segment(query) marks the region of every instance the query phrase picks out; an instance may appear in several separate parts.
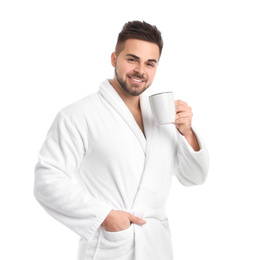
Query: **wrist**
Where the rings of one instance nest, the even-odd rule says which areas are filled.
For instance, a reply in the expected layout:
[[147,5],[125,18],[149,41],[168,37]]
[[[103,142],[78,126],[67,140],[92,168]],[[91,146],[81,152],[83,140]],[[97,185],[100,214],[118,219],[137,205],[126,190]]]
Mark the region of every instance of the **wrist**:
[[103,226],[105,226],[106,222],[108,218],[112,213],[114,210],[112,209],[104,220],[101,224]]
[[194,134],[191,128],[187,129],[179,129],[179,127],[177,127],[177,129],[181,135],[183,135],[185,137],[191,137],[193,134],[194,136]]
[[190,138],[194,137],[194,133],[191,128],[190,129],[186,131],[183,133],[181,134],[186,138]]
[[194,151],[199,151],[200,149],[200,147],[196,136],[192,129],[189,130],[191,131],[187,131],[184,136],[187,141],[191,147],[192,147]]

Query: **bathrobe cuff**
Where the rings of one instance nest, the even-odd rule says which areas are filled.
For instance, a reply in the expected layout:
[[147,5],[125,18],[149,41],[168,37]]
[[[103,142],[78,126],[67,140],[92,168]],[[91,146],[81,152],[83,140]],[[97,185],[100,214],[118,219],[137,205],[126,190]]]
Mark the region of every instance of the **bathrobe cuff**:
[[201,184],[205,181],[207,176],[209,165],[209,158],[208,151],[200,135],[196,129],[192,127],[192,129],[197,138],[200,147],[200,151],[195,151],[189,144],[185,137],[176,129],[177,133],[177,139],[178,143],[177,148],[177,174],[176,172],[177,177],[182,184],[186,186],[189,186]]
[[99,204],[101,203],[101,205],[97,205],[100,206],[100,209],[98,209],[97,216],[91,223],[91,225],[88,230],[87,242],[89,242],[93,237],[96,231],[101,225],[113,208],[102,202],[103,203],[99,202],[98,200]]

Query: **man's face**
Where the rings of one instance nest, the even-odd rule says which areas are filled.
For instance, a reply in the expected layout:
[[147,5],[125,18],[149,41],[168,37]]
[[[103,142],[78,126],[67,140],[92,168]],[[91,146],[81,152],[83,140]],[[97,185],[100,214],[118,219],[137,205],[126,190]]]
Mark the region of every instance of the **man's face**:
[[140,40],[130,39],[125,42],[124,48],[116,58],[116,53],[113,53],[111,58],[112,60],[112,64],[115,68],[115,77],[114,81],[121,87],[121,91],[133,96],[138,96],[149,87],[152,83],[155,76],[159,60],[159,48],[156,44]]

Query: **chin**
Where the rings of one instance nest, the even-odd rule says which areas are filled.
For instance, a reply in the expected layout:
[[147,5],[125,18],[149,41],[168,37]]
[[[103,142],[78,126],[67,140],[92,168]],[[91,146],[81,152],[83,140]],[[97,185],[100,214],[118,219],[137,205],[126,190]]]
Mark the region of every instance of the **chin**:
[[147,88],[142,88],[144,89],[136,89],[132,91],[132,90],[127,91],[130,95],[134,96],[138,96],[142,94]]

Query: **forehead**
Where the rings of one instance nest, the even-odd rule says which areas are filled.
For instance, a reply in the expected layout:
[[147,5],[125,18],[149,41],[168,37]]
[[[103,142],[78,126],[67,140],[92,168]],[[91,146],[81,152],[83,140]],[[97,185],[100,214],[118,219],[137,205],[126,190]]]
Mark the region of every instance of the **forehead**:
[[154,59],[158,61],[159,59],[159,48],[157,44],[141,40],[133,39],[129,39],[127,40],[126,40],[123,51],[121,53],[122,55],[131,54],[132,54],[144,60]]

